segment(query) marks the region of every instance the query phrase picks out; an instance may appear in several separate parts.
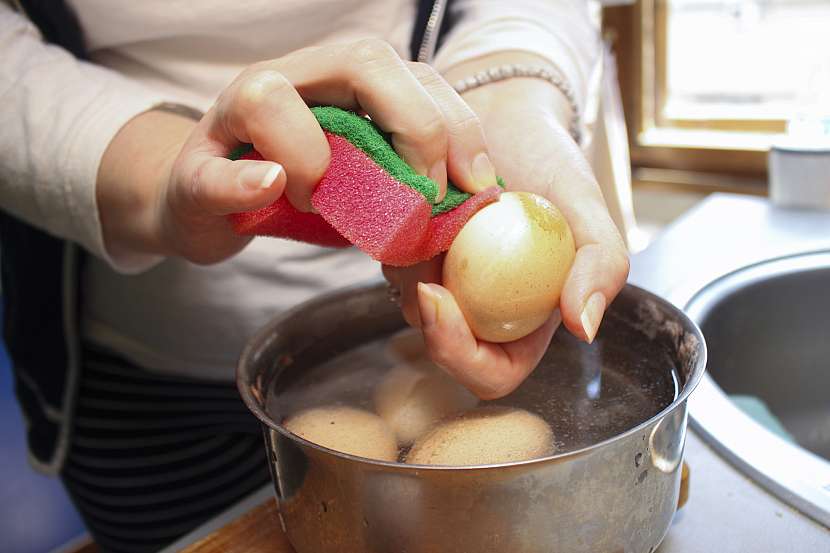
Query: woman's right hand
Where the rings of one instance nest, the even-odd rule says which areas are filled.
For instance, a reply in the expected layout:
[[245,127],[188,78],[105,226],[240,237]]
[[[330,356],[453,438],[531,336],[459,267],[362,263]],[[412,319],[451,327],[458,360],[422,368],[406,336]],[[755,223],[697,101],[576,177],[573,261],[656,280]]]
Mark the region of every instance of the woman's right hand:
[[[167,112],[151,111],[137,116],[121,129],[104,154],[98,176],[97,197],[106,248],[115,257],[128,253],[177,255],[199,264],[222,261],[242,249],[250,238],[235,235],[225,215],[265,207],[285,193],[290,202],[300,211],[311,211],[310,197],[330,162],[329,144],[308,105],[333,105],[367,114],[392,137],[394,149],[417,171],[437,181],[445,192],[448,177],[463,190],[474,192],[496,184],[495,172],[488,156],[482,126],[472,110],[436,72],[427,65],[403,61],[390,46],[380,41],[366,40],[354,44],[308,48],[248,67],[220,94],[218,100],[198,123]],[[241,143],[251,143],[268,161],[230,160],[225,157]]]

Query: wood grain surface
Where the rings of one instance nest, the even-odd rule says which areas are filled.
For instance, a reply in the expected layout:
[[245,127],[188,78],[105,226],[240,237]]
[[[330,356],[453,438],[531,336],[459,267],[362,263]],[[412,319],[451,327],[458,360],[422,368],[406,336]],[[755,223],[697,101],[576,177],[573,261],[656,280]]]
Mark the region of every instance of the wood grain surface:
[[188,553],[295,553],[282,531],[277,512],[277,507],[274,499],[269,499],[262,504],[216,531],[183,550]]

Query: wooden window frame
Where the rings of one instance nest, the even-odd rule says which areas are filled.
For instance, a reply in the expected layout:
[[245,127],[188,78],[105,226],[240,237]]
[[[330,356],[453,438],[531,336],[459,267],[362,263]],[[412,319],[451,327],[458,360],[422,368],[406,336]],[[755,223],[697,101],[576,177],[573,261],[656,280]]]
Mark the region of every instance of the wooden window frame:
[[785,122],[776,120],[754,120],[750,121],[713,119],[669,119],[662,116],[666,98],[666,82],[667,0],[638,0],[630,5],[607,6],[603,10],[603,34],[610,41],[617,61],[620,87],[629,135],[634,184],[668,185],[699,190],[711,190],[766,194],[767,156],[771,135],[784,131]]

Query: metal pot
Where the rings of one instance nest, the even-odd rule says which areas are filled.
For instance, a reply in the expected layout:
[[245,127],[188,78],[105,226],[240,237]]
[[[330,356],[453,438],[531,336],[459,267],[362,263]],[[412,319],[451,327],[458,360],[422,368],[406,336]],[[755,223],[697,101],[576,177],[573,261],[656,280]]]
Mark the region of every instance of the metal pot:
[[[602,344],[623,340],[630,363],[662,363],[669,358],[680,380],[676,399],[662,411],[622,433],[588,447],[532,461],[470,467],[419,466],[369,460],[329,450],[294,436],[269,416],[265,406],[269,390],[337,354],[404,327],[398,308],[388,301],[384,285],[345,289],[311,301],[274,320],[249,342],[241,358],[237,374],[238,387],[246,404],[262,423],[282,525],[297,553],[552,553],[653,553],[668,529],[677,505],[687,418],[687,398],[704,373],[706,353],[703,338],[697,326],[669,302],[628,284],[611,306],[593,347],[573,341],[553,341],[549,354],[556,356],[572,348],[602,348]],[[659,348],[662,361],[642,353]]]

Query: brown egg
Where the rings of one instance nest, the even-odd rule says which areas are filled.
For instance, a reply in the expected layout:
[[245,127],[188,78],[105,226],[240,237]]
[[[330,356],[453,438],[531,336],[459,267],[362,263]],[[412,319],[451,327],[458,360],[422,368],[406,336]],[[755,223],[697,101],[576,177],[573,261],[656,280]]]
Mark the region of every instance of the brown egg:
[[420,331],[416,329],[408,328],[394,334],[387,340],[384,352],[387,358],[394,362],[418,362],[427,358],[426,347],[423,337]]
[[430,428],[437,421],[451,414],[474,407],[478,402],[477,398],[438,367],[423,360],[418,363],[406,363],[393,367],[378,384],[374,391],[373,398],[376,411],[380,416],[394,431],[400,445],[409,445]]
[[443,285],[452,292],[474,334],[480,339],[491,342],[510,342],[526,336],[541,326],[558,306],[561,292],[575,256],[574,241],[568,224],[557,208],[543,197],[528,192],[505,192],[498,201],[483,208],[468,221],[456,237],[445,258],[443,270]]
[[395,461],[399,453],[394,433],[380,417],[365,410],[352,407],[335,405],[308,409],[293,415],[285,421],[284,426],[291,432],[311,442],[337,451],[367,458],[388,461]]
[[487,464],[521,461],[542,457],[554,453],[553,433],[549,425],[541,418],[525,410],[499,406],[488,406],[478,408],[449,418],[438,424],[416,441],[405,459],[408,464],[449,465],[457,466]]

